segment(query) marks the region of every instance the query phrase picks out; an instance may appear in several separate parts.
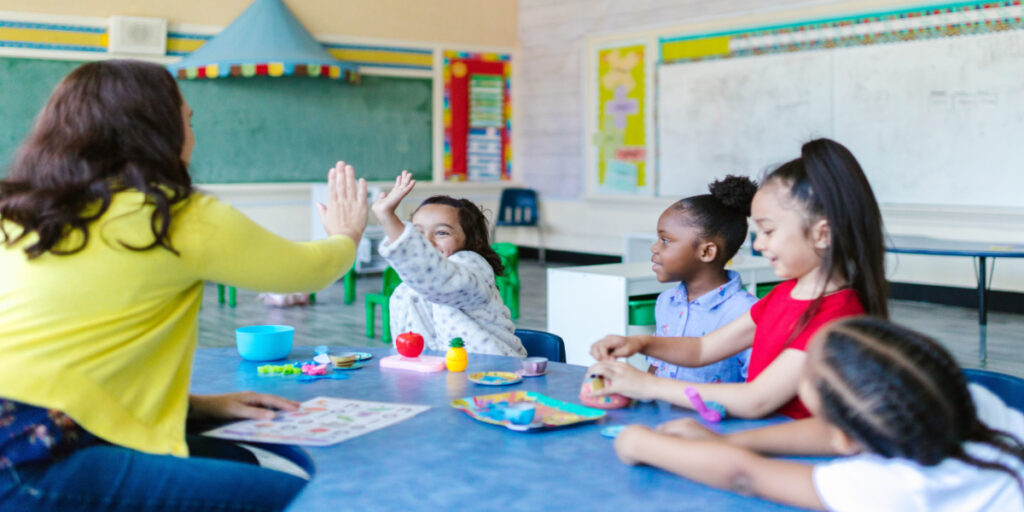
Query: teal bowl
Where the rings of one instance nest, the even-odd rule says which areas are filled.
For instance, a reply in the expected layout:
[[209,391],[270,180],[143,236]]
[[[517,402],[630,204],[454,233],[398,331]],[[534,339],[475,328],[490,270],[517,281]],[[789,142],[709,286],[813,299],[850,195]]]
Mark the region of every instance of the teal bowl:
[[251,361],[268,361],[279,360],[287,357],[292,348],[294,335],[294,327],[283,325],[256,325],[243,327],[236,329],[236,341],[238,352],[242,358]]

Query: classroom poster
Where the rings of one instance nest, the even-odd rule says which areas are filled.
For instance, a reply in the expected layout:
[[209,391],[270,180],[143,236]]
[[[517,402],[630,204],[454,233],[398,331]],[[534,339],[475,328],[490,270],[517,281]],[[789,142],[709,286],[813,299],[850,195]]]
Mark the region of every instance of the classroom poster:
[[649,193],[652,184],[647,167],[645,99],[646,86],[645,65],[645,44],[627,46],[598,50],[597,78],[598,82],[597,131],[593,140],[596,152],[597,170],[596,193],[629,194]]
[[444,161],[445,181],[498,181],[511,179],[511,64],[509,55],[487,53],[451,52],[444,52],[443,76],[444,80]]

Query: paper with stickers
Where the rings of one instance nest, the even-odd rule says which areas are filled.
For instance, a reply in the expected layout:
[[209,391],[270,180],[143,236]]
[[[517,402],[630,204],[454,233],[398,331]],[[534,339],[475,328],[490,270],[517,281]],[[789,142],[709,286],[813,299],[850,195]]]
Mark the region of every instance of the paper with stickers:
[[203,435],[234,440],[269,443],[320,446],[332,445],[406,420],[430,408],[430,406],[366,401],[336,398],[318,397],[302,403],[299,410],[292,412],[279,412],[273,420],[246,420],[223,426],[207,432]]

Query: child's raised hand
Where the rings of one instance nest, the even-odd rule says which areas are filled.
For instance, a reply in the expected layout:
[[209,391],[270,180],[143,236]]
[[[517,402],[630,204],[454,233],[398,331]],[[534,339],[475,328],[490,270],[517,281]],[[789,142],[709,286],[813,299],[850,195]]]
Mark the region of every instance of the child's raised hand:
[[346,235],[358,244],[366,225],[368,213],[366,198],[366,181],[361,178],[357,181],[354,175],[354,168],[340,160],[328,173],[328,204],[317,203],[317,209],[324,227],[328,235]]
[[627,337],[615,335],[609,335],[594,343],[591,347],[590,354],[594,359],[601,361],[607,361],[614,360],[621,357],[628,357],[638,352],[643,348],[639,340],[634,337]]
[[656,428],[658,432],[669,434],[692,440],[707,440],[716,441],[721,440],[721,435],[709,429],[693,418],[684,418],[663,423]]
[[605,385],[600,389],[592,392],[592,396],[599,397],[614,394],[620,394],[631,398],[644,400],[653,398],[651,389],[651,385],[656,383],[657,377],[637,369],[628,363],[617,361],[601,361],[588,368],[587,375],[599,375],[605,379]]
[[375,215],[383,223],[389,218],[393,215],[398,206],[408,193],[412,191],[415,186],[416,182],[409,171],[403,170],[401,174],[396,177],[394,187],[388,192],[382,192],[372,206]]

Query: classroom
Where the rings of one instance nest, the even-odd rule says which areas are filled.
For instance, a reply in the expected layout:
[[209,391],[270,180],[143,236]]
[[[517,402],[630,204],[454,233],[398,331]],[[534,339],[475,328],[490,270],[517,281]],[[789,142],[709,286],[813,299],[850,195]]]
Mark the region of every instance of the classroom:
[[1024,129],[1024,1],[880,0],[345,0],[151,0],[0,0],[0,510],[448,510],[456,508],[638,510],[1024,510],[1024,179],[1018,161]]

